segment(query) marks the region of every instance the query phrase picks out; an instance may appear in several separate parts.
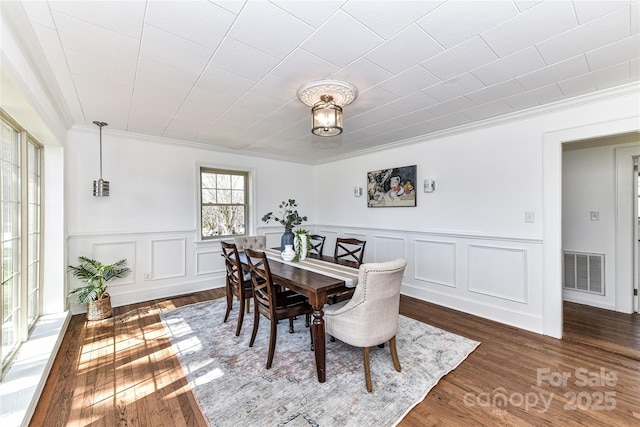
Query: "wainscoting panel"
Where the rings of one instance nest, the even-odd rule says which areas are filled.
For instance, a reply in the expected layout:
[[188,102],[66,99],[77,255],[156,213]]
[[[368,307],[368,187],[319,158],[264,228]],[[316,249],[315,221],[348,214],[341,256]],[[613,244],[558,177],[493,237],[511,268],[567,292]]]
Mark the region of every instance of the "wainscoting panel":
[[527,281],[526,274],[527,268],[526,251],[522,249],[516,249],[493,246],[469,245],[468,251],[469,291],[522,303],[527,303]]
[[416,280],[424,281],[454,288],[456,287],[456,244],[451,242],[447,242],[424,240],[415,239],[414,244],[414,276]]
[[195,257],[196,265],[195,274],[199,276],[214,273],[226,273],[224,259],[222,256],[222,249],[218,250],[213,250],[196,252]]
[[157,239],[151,241],[151,280],[175,278],[181,277],[186,275],[186,241],[183,237],[176,239]]
[[[373,248],[368,247],[371,243],[368,242],[365,246],[365,262],[379,262],[391,260],[399,258],[406,258],[404,249],[405,241],[403,237],[392,237],[384,235],[374,235],[373,240]],[[368,257],[366,256],[373,252],[373,257]],[[365,239],[360,240],[367,240],[365,235]]]
[[132,267],[135,267],[136,263],[136,245],[135,241],[123,241],[121,242],[97,243],[93,245],[93,248],[91,257],[105,264],[111,264],[123,259],[127,259],[127,266],[132,269],[132,273],[125,278],[112,280],[108,283],[110,288],[117,286],[130,285],[135,283],[135,272]]

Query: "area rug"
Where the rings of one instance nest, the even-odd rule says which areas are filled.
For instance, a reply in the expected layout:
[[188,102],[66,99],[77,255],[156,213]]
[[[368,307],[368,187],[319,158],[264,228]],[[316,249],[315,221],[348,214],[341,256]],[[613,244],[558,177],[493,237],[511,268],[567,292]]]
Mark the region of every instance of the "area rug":
[[402,371],[395,371],[388,346],[370,348],[373,393],[366,392],[363,366],[362,349],[352,347],[338,341],[327,343],[327,379],[324,384],[317,381],[314,354],[310,347],[310,335],[303,318],[296,319],[294,334],[288,332],[288,321],[279,322],[274,362],[270,371],[265,368],[268,349],[269,322],[262,317],[254,347],[248,347],[253,325],[253,313],[246,315],[240,337],[235,336],[238,305],[237,301],[227,323],[222,323],[227,303],[222,299],[182,307],[161,314],[164,326],[171,338],[172,344],[203,413],[211,426],[394,426],[416,405],[421,402],[442,377],[454,369],[477,347],[479,343],[400,315],[397,337],[397,348]]

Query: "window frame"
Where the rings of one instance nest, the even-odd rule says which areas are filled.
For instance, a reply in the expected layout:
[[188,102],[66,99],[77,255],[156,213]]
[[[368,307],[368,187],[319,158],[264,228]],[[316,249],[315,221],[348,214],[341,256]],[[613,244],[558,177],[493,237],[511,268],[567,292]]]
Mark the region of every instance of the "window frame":
[[[16,337],[15,344],[6,354],[0,349],[0,378],[2,378],[22,345],[29,337],[42,313],[43,301],[42,285],[43,269],[42,257],[44,245],[44,187],[43,183],[44,161],[44,146],[31,134],[8,115],[4,110],[0,109],[0,120],[17,134],[18,144],[17,150],[19,171],[16,173],[18,213],[16,217],[18,232],[17,266],[17,293],[15,297],[17,305],[14,333]],[[4,322],[4,309],[3,292],[0,292],[0,316]],[[0,222],[4,228],[3,212],[0,208]],[[29,217],[30,208],[38,218]],[[34,189],[34,176],[37,186],[34,193],[29,191]],[[34,235],[37,240],[36,245],[32,245]],[[4,338],[0,329],[0,341]],[[0,268],[4,270],[4,262]],[[30,297],[35,295],[35,301]]]
[[[198,229],[201,242],[248,235],[250,227],[251,221],[250,183],[251,175],[250,171],[246,170],[231,169],[222,167],[200,165],[198,168],[198,199],[199,203],[198,218]],[[213,173],[223,175],[242,176],[244,180],[244,203],[240,204],[232,203],[203,203],[203,173]],[[203,210],[205,206],[244,206],[244,233],[240,234],[217,234],[206,236],[203,223]]]

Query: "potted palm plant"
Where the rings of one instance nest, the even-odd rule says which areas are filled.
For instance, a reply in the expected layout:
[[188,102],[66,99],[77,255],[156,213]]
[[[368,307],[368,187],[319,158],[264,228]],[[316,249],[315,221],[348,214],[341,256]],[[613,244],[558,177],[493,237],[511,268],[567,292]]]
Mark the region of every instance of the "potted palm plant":
[[127,261],[123,259],[111,264],[106,265],[96,260],[82,256],[78,256],[81,263],[77,266],[68,266],[67,271],[72,273],[74,277],[78,278],[87,284],[69,291],[68,296],[75,296],[78,303],[83,304],[87,303],[87,320],[100,320],[110,317],[112,312],[112,308],[109,294],[106,291],[107,287],[105,283],[112,280],[125,277],[130,273],[131,269],[126,265]]

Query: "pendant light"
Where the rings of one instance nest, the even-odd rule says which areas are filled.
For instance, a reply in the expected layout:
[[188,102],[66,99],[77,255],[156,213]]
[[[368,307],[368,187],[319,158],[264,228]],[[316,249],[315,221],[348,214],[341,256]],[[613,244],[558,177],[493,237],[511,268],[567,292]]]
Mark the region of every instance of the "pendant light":
[[100,197],[109,196],[109,181],[103,180],[102,175],[102,127],[108,125],[107,123],[99,121],[94,121],[92,122],[100,128],[100,179],[96,181],[95,179],[93,182],[93,196]]
[[315,135],[325,137],[340,135],[343,131],[343,111],[342,107],[352,102],[357,97],[358,93],[357,88],[349,83],[335,80],[322,80],[308,83],[299,88],[297,92],[298,98],[304,103],[312,108],[311,113],[312,126],[310,131]]

